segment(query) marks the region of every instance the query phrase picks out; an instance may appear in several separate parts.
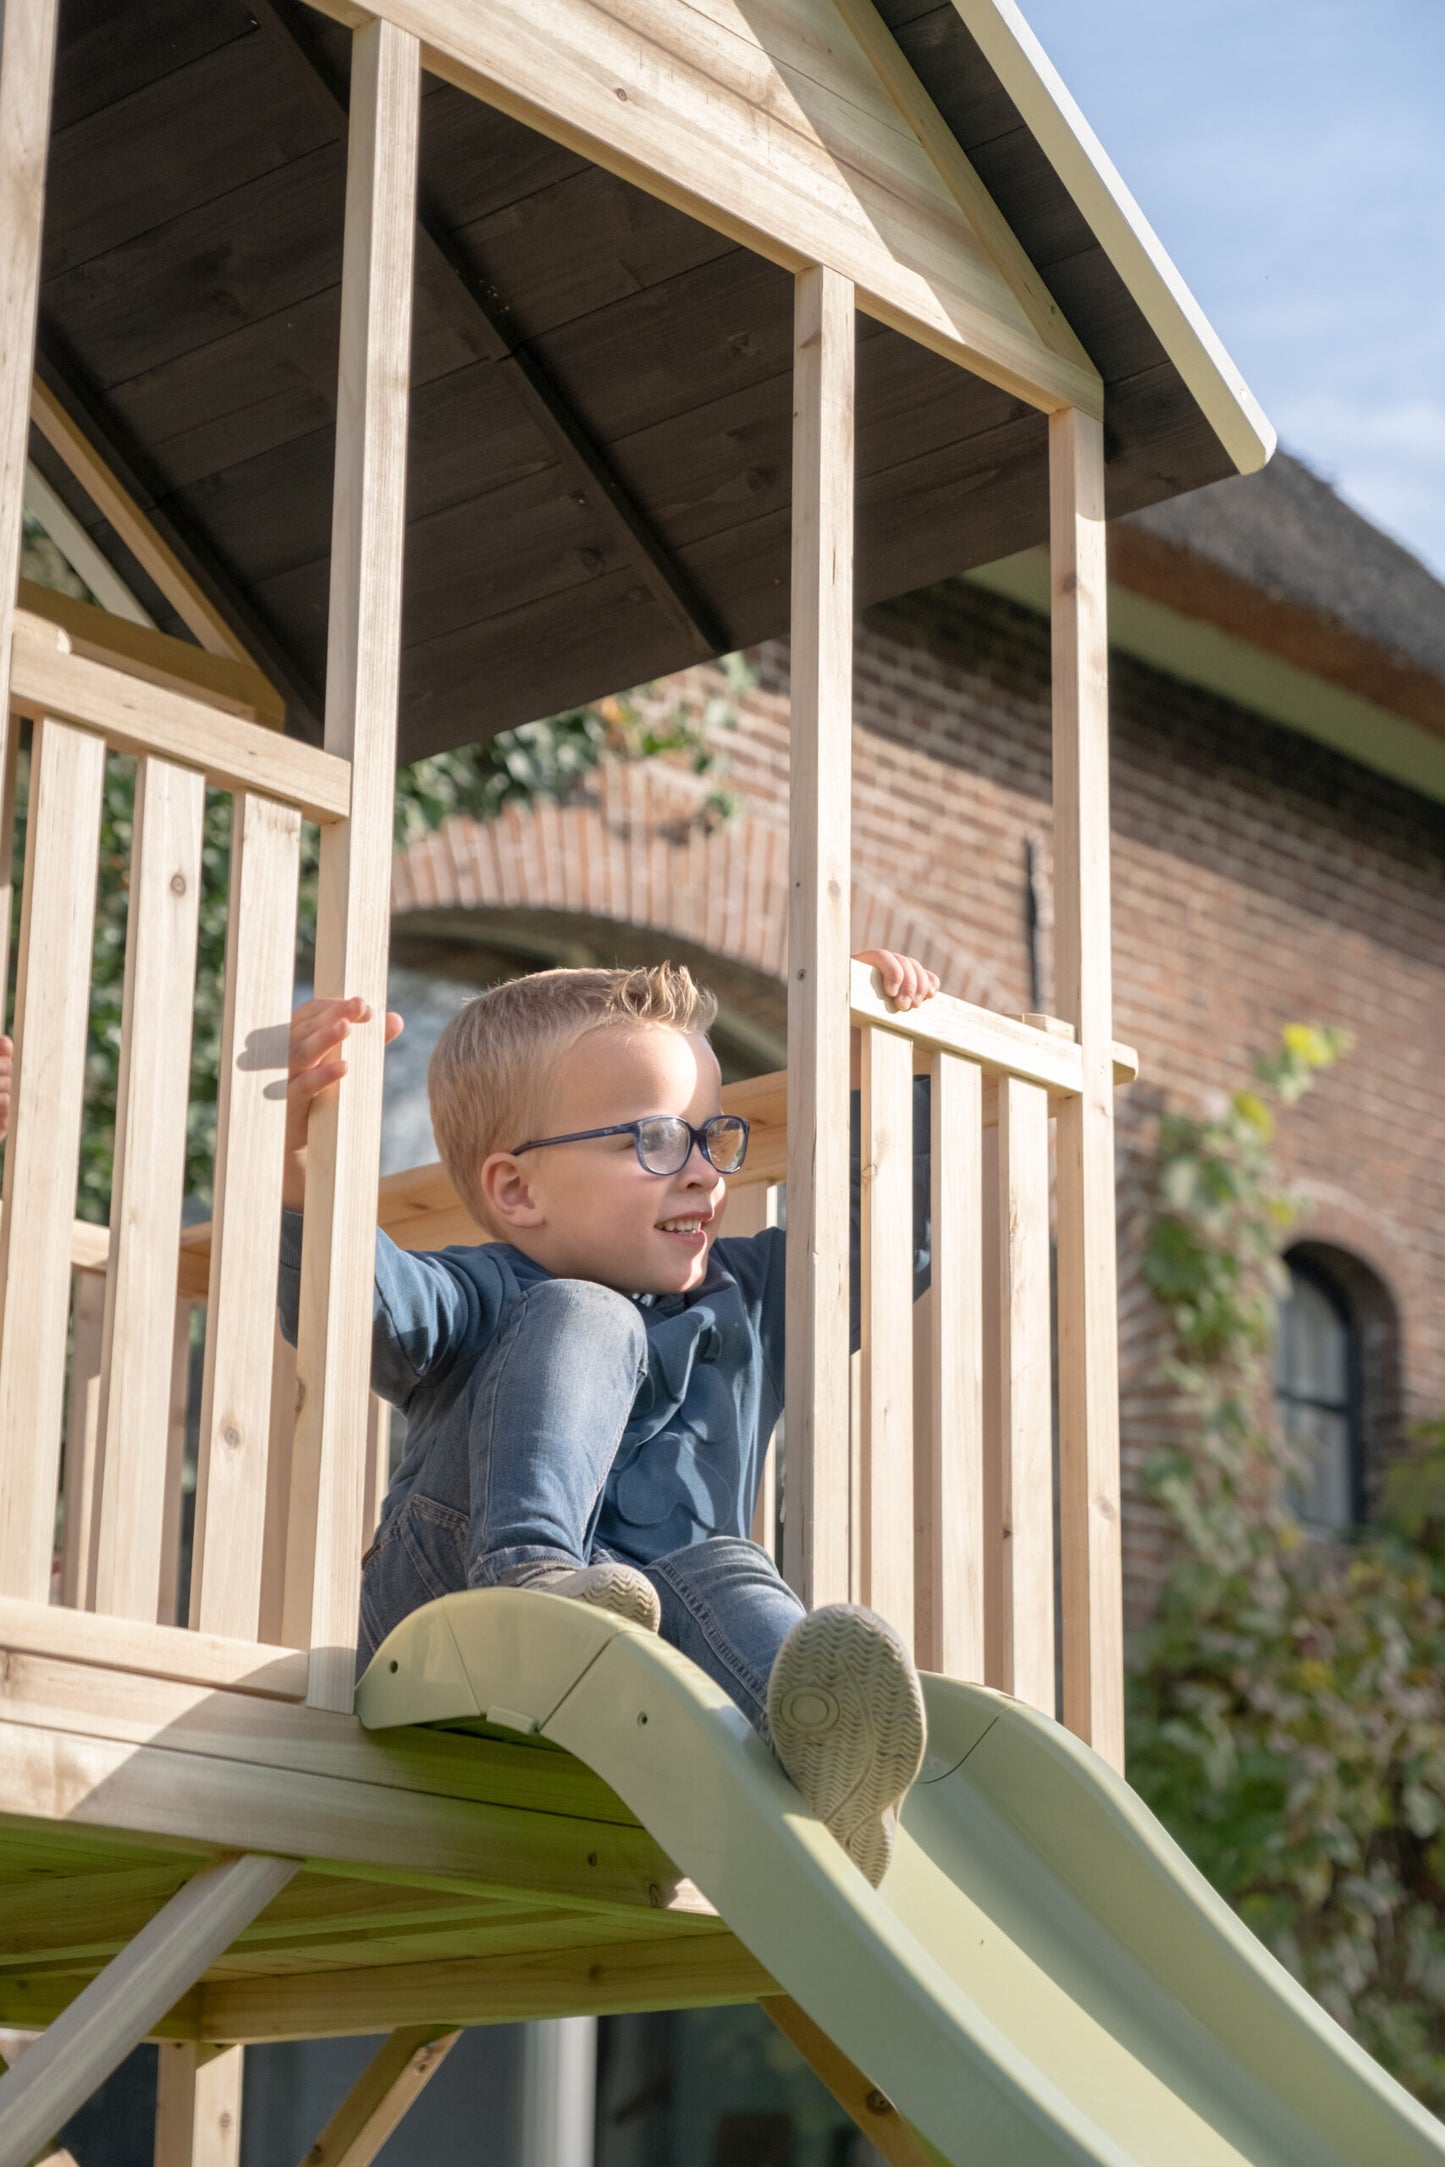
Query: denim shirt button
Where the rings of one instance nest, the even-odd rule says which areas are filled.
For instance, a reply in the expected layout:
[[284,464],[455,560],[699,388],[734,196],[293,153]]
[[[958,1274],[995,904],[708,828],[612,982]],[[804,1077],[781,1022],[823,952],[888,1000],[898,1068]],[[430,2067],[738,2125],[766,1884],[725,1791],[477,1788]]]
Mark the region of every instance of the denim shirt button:
[[700,1333],[697,1346],[697,1361],[707,1364],[717,1362],[722,1352],[722,1334],[716,1325],[708,1325]]

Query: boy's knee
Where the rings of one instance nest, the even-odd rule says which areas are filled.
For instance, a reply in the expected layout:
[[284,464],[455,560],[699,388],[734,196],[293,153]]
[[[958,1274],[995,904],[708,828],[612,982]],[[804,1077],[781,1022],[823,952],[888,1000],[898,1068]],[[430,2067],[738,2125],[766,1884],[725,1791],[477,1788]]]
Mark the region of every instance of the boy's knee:
[[640,1366],[645,1357],[646,1333],[640,1311],[625,1295],[598,1282],[571,1278],[552,1278],[530,1288],[524,1298],[530,1311],[547,1316],[565,1331],[629,1351]]

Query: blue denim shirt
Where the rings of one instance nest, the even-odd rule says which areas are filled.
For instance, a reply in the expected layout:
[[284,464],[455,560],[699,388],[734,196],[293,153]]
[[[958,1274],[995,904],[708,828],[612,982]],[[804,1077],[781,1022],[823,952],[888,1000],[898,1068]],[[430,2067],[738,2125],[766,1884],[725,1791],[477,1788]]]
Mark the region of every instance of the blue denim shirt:
[[[748,1536],[766,1448],[783,1406],[786,1235],[778,1228],[714,1241],[702,1283],[685,1294],[635,1294],[648,1342],[648,1367],[615,1459],[596,1532],[600,1542],[646,1562],[713,1535]],[[405,1454],[383,1507],[382,1525],[408,1496],[440,1431],[467,1422],[466,1380],[509,1309],[531,1286],[554,1275],[507,1242],[407,1254],[378,1230],[371,1389],[405,1413],[407,1428]],[[914,1296],[928,1287],[929,1092],[927,1078],[918,1078],[914,1094]],[[301,1217],[283,1214],[279,1300],[282,1331],[294,1343],[299,1309]],[[858,1115],[856,1093],[853,1108],[853,1204],[852,1345],[858,1346]]]

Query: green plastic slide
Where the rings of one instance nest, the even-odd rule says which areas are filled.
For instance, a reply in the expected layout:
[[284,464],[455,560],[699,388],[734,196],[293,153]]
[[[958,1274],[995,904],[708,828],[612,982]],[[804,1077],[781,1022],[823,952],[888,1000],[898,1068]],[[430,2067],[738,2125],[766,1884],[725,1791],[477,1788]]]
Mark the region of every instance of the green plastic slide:
[[384,1644],[358,1687],[357,1712],[370,1729],[422,1723],[528,1732],[574,1753],[608,1783],[781,1986],[953,2167],[1240,2167],[1422,2167],[1445,2162],[1445,2130],[1371,2061],[1258,1944],[1119,1777],[1060,1727],[997,1692],[927,1677],[930,1754],[906,1805],[895,1861],[880,1891],[872,1890],[808,1811],[736,1709],[696,1667],[653,1636],[584,1605],[527,1590],[453,1594],[411,1615]]

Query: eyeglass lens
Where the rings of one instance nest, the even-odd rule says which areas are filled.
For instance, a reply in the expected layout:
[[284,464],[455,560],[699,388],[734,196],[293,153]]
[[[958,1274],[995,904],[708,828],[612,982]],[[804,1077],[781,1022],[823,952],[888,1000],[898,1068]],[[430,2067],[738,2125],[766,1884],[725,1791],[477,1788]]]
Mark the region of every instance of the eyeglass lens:
[[[692,1149],[692,1134],[687,1123],[677,1117],[657,1117],[640,1124],[638,1136],[640,1154],[646,1170],[660,1174],[672,1174],[684,1167]],[[703,1153],[716,1170],[725,1174],[738,1171],[743,1161],[747,1132],[736,1117],[720,1116],[702,1125]]]

